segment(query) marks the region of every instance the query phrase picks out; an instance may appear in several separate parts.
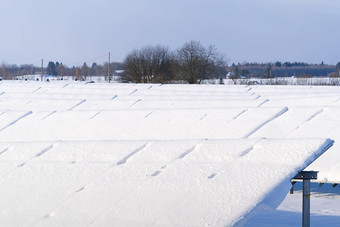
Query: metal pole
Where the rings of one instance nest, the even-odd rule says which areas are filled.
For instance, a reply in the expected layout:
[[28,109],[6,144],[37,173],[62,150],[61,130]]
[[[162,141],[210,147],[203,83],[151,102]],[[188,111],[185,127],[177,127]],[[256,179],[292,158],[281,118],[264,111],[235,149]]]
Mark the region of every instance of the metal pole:
[[310,227],[310,179],[304,179],[303,182],[303,211],[302,226],[305,227]]
[[110,53],[109,51],[108,58],[108,81],[110,84]]
[[42,58],[41,69],[41,82],[43,79],[43,60]]
[[293,179],[294,180],[302,180],[303,182],[303,197],[302,206],[303,210],[302,211],[302,226],[305,227],[310,227],[310,180],[313,179],[317,179],[317,176],[318,172],[316,171],[302,171],[296,175]]

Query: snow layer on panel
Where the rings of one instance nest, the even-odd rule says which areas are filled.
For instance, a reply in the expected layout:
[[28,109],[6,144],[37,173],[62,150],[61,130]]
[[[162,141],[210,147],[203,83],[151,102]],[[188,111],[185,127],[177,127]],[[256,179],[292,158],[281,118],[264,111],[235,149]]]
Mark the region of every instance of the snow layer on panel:
[[88,100],[82,105],[77,108],[77,110],[106,110],[129,109],[162,109],[195,108],[219,108],[242,107],[257,107],[263,104],[264,100],[252,98],[254,99],[204,99],[200,100],[196,98],[194,99],[147,99],[149,98],[144,99],[136,95],[137,96],[127,98],[119,96],[112,96],[111,100]]
[[[335,141],[340,140],[340,125],[339,121],[340,91],[339,87],[315,86],[255,86],[251,88],[255,94],[268,99],[269,101],[263,104],[262,107],[286,106],[288,110],[287,112],[263,127],[251,136],[251,138],[301,138],[326,137],[334,139]],[[322,182],[340,182],[340,166],[337,161],[340,159],[339,152],[339,146],[336,142],[335,145],[323,156],[308,167],[308,170],[315,170],[319,171],[319,176],[317,181]]]
[[335,96],[331,97],[320,97],[319,95],[315,94],[313,96],[307,97],[301,97],[301,95],[298,99],[296,96],[290,97],[292,98],[286,97],[282,98],[281,94],[280,96],[276,98],[272,96],[270,96],[270,102],[266,102],[263,106],[268,106],[266,107],[275,106],[288,106],[286,105],[293,107],[322,107],[332,105],[337,101],[339,97]]
[[[289,135],[290,138],[294,137],[298,137],[302,135],[307,138],[319,136],[323,137],[325,136],[332,137],[336,141],[340,140],[340,118],[339,120],[340,112],[340,107],[327,107],[313,120],[298,129]],[[313,169],[319,171],[318,177],[318,181],[323,182],[339,182],[340,178],[339,152],[340,146],[338,143],[335,143],[333,148],[326,153],[325,157],[319,159],[311,165],[308,169]]]
[[[0,127],[0,160],[2,172],[0,186],[6,196],[0,215],[0,225],[33,225],[42,226],[59,225],[82,226],[92,224],[98,226],[117,224],[123,226],[129,225],[148,226],[152,224],[161,226],[210,224],[216,226],[231,225],[241,219],[245,220],[257,209],[265,207],[275,208],[279,204],[290,187],[289,180],[319,156],[332,141],[313,138],[337,138],[339,134],[337,118],[339,112],[336,107],[340,100],[334,89],[308,87],[298,88],[280,86],[274,87],[261,86],[160,85],[56,83],[29,82],[16,83],[0,83]],[[332,149],[333,175],[323,161],[322,169],[326,175],[336,178],[338,154]],[[321,123],[326,125],[319,135],[316,129]],[[307,137],[314,139],[295,139]],[[271,138],[289,138],[284,140]]]
[[123,98],[132,98],[137,97],[143,100],[211,100],[209,99],[218,100],[252,100],[257,98],[257,96],[255,96],[251,93],[237,93],[217,94],[213,93],[206,95],[198,94],[185,94],[185,92],[180,92],[184,94],[180,94],[177,92],[172,92],[172,93],[164,91],[158,91],[156,92],[152,90],[143,90],[145,91],[140,91],[130,96],[123,96]]
[[30,111],[10,111],[6,110],[4,111],[0,111],[0,132],[5,130],[7,128],[15,124],[22,119],[28,116],[33,113]]
[[[164,141],[99,141],[63,142],[59,141],[28,143],[0,143],[0,148],[7,148],[7,158],[0,157],[0,163],[12,163],[12,169],[0,182],[1,193],[5,196],[1,204],[0,222],[2,226],[15,225],[58,226],[82,226],[91,224],[95,226],[135,226],[202,226],[206,225],[219,226],[228,226],[248,217],[253,212],[264,207],[275,208],[282,200],[290,187],[290,179],[323,152],[333,141],[320,139],[296,139],[282,140],[242,139],[240,140],[198,140]],[[24,156],[17,156],[22,152],[26,152]]]
[[[81,136],[83,134],[81,130],[82,125],[86,124],[96,113],[91,111],[85,112],[80,112],[70,111],[62,112],[52,111],[50,112],[33,112],[32,114],[28,115],[5,129],[0,133],[0,141],[44,141],[65,140],[69,140],[75,138],[82,139]],[[86,129],[85,133],[91,134],[90,129]]]
[[[320,114],[323,112],[323,108],[319,107],[289,107],[289,109],[282,115],[279,118],[275,119],[260,129],[251,136],[251,138],[287,138],[297,130],[307,124]],[[301,133],[300,137],[305,137]]]
[[158,110],[132,110],[126,111],[122,110],[110,111],[79,111],[73,110],[69,111],[31,112],[22,119],[4,130],[0,133],[1,141],[34,141],[65,140],[113,140],[122,139],[126,140],[133,139],[206,139],[247,138],[272,121],[286,112],[287,108],[276,107],[274,108],[250,108],[192,109]]
[[327,106],[332,105],[338,101],[339,101],[339,90],[335,87],[321,87],[299,86],[259,86],[252,89],[252,90],[256,95],[260,95],[261,97],[266,98],[270,100],[270,102],[265,103],[264,106],[274,106],[305,107],[309,107],[307,106],[316,107]]
[[27,98],[23,99],[3,99],[1,103],[1,107],[0,108],[7,109],[14,111],[26,111],[24,110],[31,111],[58,111],[56,110],[63,111],[69,110],[72,108],[82,102],[85,102],[82,100],[72,99],[62,100],[64,99],[42,98]]

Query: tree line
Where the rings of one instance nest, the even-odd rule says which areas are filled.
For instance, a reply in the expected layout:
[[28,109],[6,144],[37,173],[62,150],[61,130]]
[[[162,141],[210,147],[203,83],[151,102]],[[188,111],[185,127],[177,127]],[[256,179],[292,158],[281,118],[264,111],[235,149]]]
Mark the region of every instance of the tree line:
[[[32,64],[28,65],[28,64],[18,66],[16,65],[7,65],[4,63],[1,64],[0,73],[1,78],[7,80],[12,80],[24,75],[41,75],[39,74],[57,76],[61,79],[63,79],[63,77],[70,76],[74,79],[79,80],[85,80],[89,77],[102,76],[107,77],[108,73],[108,69],[109,67],[107,62],[101,65],[94,62],[90,67],[84,62],[82,66],[75,66],[69,67],[57,61],[49,61],[46,67],[43,68],[35,66]],[[122,63],[116,62],[110,64],[110,69],[122,70]]]
[[282,63],[280,62],[273,63],[246,63],[242,64],[238,63],[237,65],[233,64],[227,69],[230,74],[231,79],[248,78],[252,78],[256,77],[263,78],[288,77],[318,77],[339,77],[340,67],[340,61],[336,66],[332,65],[328,65],[323,63],[319,64],[312,64],[296,62],[289,63],[287,62]]
[[225,75],[227,71],[227,63],[223,54],[219,53],[215,47],[211,45],[206,47],[197,41],[191,41],[186,43],[182,47],[172,52],[168,47],[158,45],[156,46],[147,46],[140,49],[136,49],[130,52],[126,57],[123,63],[124,74],[122,76],[122,80],[127,82],[144,83],[167,83],[175,80],[178,81],[184,81],[191,84],[200,83],[203,79],[218,78]]
[[148,46],[138,49],[134,49],[127,55],[122,63],[111,63],[109,67],[107,63],[100,65],[94,62],[90,67],[85,63],[81,66],[75,66],[69,67],[58,61],[49,61],[46,67],[43,68],[32,65],[7,65],[3,63],[1,66],[0,75],[3,79],[14,79],[24,75],[38,75],[42,74],[47,75],[57,76],[61,79],[66,76],[71,76],[77,80],[87,80],[88,77],[102,76],[107,77],[109,68],[110,71],[119,70],[123,72],[120,77],[123,82],[148,83],[169,83],[175,80],[192,84],[199,83],[204,79],[217,78],[224,76],[227,72],[227,64],[224,55],[217,51],[213,44],[206,47],[197,41],[191,41],[186,43],[176,50],[171,50],[167,47],[158,45],[154,46]]
[[[47,75],[51,75],[58,76],[62,79],[65,76],[71,76],[75,79],[80,80],[86,80],[90,77],[102,76],[107,77],[108,73],[108,67],[109,69],[108,63],[104,63],[103,65],[99,65],[95,62],[90,66],[89,67],[85,61],[82,66],[75,67],[77,66],[70,67],[64,66],[62,63],[50,61],[47,66],[45,71]],[[118,63],[114,62],[115,63],[110,63],[110,67],[111,69],[115,69],[117,70],[122,69],[122,63]]]
[[146,83],[168,83],[183,82],[192,84],[199,83],[204,79],[223,78],[227,75],[232,79],[258,77],[263,78],[286,77],[294,76],[299,77],[318,77],[323,76],[336,77],[340,77],[340,61],[336,66],[332,65],[328,65],[323,62],[319,64],[310,64],[302,62],[282,62],[278,61],[271,63],[239,63],[228,66],[225,56],[218,51],[214,45],[204,46],[198,41],[192,40],[184,44],[176,50],[172,50],[168,47],[159,45],[151,46],[147,46],[133,50],[126,55],[123,62],[118,62],[110,63],[110,67],[106,61],[101,65],[94,62],[90,66],[85,62],[80,66],[67,66],[60,62],[49,61],[46,67],[43,68],[32,65],[20,65],[22,66],[1,64],[0,75],[3,79],[14,79],[24,75],[31,75],[40,74],[57,76],[61,79],[66,76],[71,77],[76,80],[86,80],[90,77],[102,76],[107,78],[109,73],[109,67],[112,77],[114,71],[120,70],[119,78],[123,82]]

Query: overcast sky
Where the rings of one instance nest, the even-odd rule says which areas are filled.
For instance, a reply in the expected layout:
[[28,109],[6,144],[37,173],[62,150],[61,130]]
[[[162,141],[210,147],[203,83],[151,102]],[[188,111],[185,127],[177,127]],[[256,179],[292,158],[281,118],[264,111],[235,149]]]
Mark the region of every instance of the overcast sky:
[[106,55],[110,50],[112,61],[122,61],[128,52],[135,48],[158,44],[168,46],[172,49],[176,49],[188,41],[193,40],[199,41],[204,45],[212,44],[229,59],[229,63],[246,62],[298,61],[312,63],[322,63],[335,64],[340,61],[340,0],[286,0],[282,1],[270,0],[53,0],[0,0],[0,23],[1,27],[0,44],[0,61],[9,64],[29,64],[40,65],[42,57],[45,61],[59,61],[69,66],[95,62],[102,64],[106,59]]

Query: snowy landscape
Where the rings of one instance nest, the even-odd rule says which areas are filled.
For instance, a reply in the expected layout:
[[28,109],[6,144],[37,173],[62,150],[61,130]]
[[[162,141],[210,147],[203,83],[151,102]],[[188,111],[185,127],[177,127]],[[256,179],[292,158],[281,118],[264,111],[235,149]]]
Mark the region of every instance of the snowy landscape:
[[340,221],[340,193],[336,185],[340,180],[339,148],[340,132],[340,88],[333,86],[277,86],[255,85],[173,85],[151,84],[116,84],[63,81],[42,82],[38,81],[0,81],[0,181],[1,203],[0,226],[7,226],[301,226],[301,185],[296,184],[294,194],[288,194],[291,187],[291,179],[303,169],[319,171],[318,179],[313,185],[311,204],[311,226],[336,226]]

